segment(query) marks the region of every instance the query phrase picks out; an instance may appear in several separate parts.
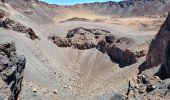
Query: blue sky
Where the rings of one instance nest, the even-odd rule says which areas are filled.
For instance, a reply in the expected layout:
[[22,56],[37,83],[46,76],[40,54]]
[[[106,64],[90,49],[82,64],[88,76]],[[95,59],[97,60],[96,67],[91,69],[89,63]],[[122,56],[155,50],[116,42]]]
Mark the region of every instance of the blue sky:
[[111,1],[117,1],[115,2],[120,1],[122,0],[38,0],[40,1],[44,1],[48,3],[53,4],[66,5],[70,5],[80,3],[80,4],[83,3],[87,3],[98,2]]

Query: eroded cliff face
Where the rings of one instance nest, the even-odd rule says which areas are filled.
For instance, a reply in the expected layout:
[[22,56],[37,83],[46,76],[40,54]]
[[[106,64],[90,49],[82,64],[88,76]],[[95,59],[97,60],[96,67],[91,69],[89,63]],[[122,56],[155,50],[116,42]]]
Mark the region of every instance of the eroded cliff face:
[[153,66],[157,66],[162,63],[163,63],[165,58],[166,58],[166,51],[170,38],[170,14],[169,14],[166,20],[160,29],[158,33],[154,39],[152,41],[150,45],[148,53],[146,59],[146,63],[148,68],[155,67]]
[[21,90],[22,81],[23,77],[23,74],[25,67],[26,60],[24,56],[18,56],[16,55],[16,51],[14,43],[6,43],[4,44],[0,44],[0,83],[3,83],[1,84],[0,85],[0,98],[4,100],[5,99],[13,100],[17,100],[19,94]]

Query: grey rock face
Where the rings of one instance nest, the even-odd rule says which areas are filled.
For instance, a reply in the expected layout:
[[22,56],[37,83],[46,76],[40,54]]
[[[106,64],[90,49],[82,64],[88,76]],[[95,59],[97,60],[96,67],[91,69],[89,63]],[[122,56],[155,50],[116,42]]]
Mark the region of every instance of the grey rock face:
[[17,58],[16,51],[14,43],[7,43],[5,44],[0,44],[0,82],[4,84],[1,85],[0,92],[0,96],[3,98],[8,98],[10,100],[16,100],[18,96],[20,91],[21,91],[21,87],[23,76],[23,74],[25,67],[26,60],[24,56],[18,56]]
[[66,37],[67,38],[60,38],[56,36],[53,36],[49,37],[57,46],[62,47],[71,47],[76,48],[82,50],[94,48],[98,49],[99,51],[103,53],[107,53],[109,57],[110,57],[112,61],[117,63],[121,66],[119,67],[123,67],[136,63],[137,61],[136,53],[132,52],[127,48],[130,46],[135,42],[131,39],[125,37],[121,38],[117,38],[113,35],[108,33],[110,33],[110,32],[105,30],[99,29],[88,29],[81,27],[79,27],[69,31]]

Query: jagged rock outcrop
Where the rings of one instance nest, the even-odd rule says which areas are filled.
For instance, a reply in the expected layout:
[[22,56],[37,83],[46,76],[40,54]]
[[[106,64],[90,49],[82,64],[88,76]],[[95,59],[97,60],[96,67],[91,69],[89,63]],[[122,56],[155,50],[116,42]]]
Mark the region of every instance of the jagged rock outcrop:
[[38,39],[39,39],[39,38],[33,30],[33,29],[27,27],[15,21],[10,19],[11,18],[7,18],[4,22],[3,20],[3,26],[4,28],[11,29],[18,32],[26,33],[29,37],[29,38],[33,40]]
[[112,100],[169,100],[170,98],[170,79],[162,80],[157,76],[154,76],[146,74],[145,73],[144,71],[142,74],[138,75],[135,77],[130,80],[132,81],[129,81],[129,85],[127,91],[127,93],[125,94],[115,94],[112,98]]
[[1,10],[0,11],[0,27],[6,28],[7,29],[11,29],[17,32],[25,33],[29,38],[33,40],[38,39],[40,39],[36,34],[33,29],[23,25],[18,22],[6,17],[5,15],[6,15],[5,11]]
[[60,38],[56,36],[53,36],[49,37],[57,46],[62,47],[71,47],[76,48],[81,50],[95,48],[99,50],[99,51],[103,53],[107,53],[109,57],[110,57],[112,61],[117,63],[121,66],[119,67],[124,67],[135,63],[137,62],[137,58],[136,53],[131,51],[129,48],[134,42],[132,39],[124,37],[122,38],[117,38],[113,35],[108,33],[110,33],[110,32],[105,30],[97,29],[88,29],[81,27],[79,27],[69,31],[66,37],[67,38]]
[[157,66],[162,63],[163,63],[166,57],[166,52],[167,48],[170,38],[170,14],[169,14],[166,20],[160,29],[158,33],[155,38],[156,39],[153,39],[150,45],[146,60],[146,62],[147,68],[151,68],[152,67]]
[[129,100],[133,99],[138,100],[148,100],[152,99],[156,100],[161,99],[166,99],[164,100],[170,99],[170,90],[169,85],[170,87],[170,81],[169,79],[165,80],[164,81],[159,79],[159,77],[155,76],[150,76],[143,74],[141,74],[137,76],[134,80],[129,82],[128,93],[127,91],[127,96]]
[[6,43],[4,44],[0,44],[0,83],[3,83],[0,86],[0,98],[5,99],[13,100],[17,100],[19,94],[21,90],[22,81],[23,77],[23,74],[25,67],[26,60],[24,56],[18,56],[16,55],[16,51],[14,43]]

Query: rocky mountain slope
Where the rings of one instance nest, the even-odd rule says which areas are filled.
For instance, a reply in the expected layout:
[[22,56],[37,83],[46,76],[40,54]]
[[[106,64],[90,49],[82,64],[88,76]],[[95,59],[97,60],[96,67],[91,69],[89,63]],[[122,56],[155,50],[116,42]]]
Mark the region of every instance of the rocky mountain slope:
[[[61,21],[66,20],[70,18],[76,18],[74,17],[91,19],[98,18],[103,18],[117,16],[154,16],[152,15],[157,16],[164,17],[170,9],[170,4],[169,0],[128,0],[117,2],[110,1],[101,3],[98,2],[92,3],[79,4],[66,6],[56,5],[50,5],[44,2],[43,2],[36,0],[4,0],[13,7],[21,12],[25,13],[25,14],[36,22],[38,20],[42,22],[46,21],[49,22],[54,21],[52,20]],[[37,13],[40,12],[41,12],[42,15],[41,16]]]
[[[157,33],[155,27],[150,30],[144,30],[152,24],[145,24],[148,20],[143,21],[147,15],[160,15],[164,14],[168,11],[169,0],[133,0],[123,1],[118,3],[112,2],[80,4],[70,6],[52,5],[35,0],[1,0],[0,5],[0,45],[0,52],[0,56],[0,60],[2,71],[0,81],[2,88],[0,88],[0,92],[4,98],[27,100],[107,100],[122,97],[126,99],[136,99],[155,97],[159,96],[162,99],[169,99],[169,81],[167,81],[169,76],[169,47],[165,47],[168,45],[168,34],[164,39],[164,33],[168,33],[169,21],[169,17],[151,44],[146,58],[146,53],[151,41]],[[128,22],[132,25],[139,21],[135,16],[141,16],[142,28],[139,30],[129,25],[123,26],[122,22],[126,23],[128,18],[133,18],[133,22]],[[154,65],[147,68],[163,63],[162,68],[159,73],[157,67],[144,72],[140,75],[137,75],[142,67],[144,70],[143,63],[146,59],[146,65]],[[153,76],[157,72],[158,75],[167,80],[163,80]],[[162,22],[156,19],[157,20],[151,21],[154,25]],[[103,18],[110,22],[100,21]],[[23,55],[26,57],[18,57],[16,55]],[[15,42],[15,46],[9,42]],[[25,66],[25,58],[28,60]],[[92,18],[97,21],[88,20]],[[166,72],[164,76],[161,71]],[[118,16],[115,20],[113,16]],[[142,15],[146,15],[144,19]],[[162,59],[158,59],[159,55]],[[117,19],[121,16],[122,19]],[[118,94],[124,94],[123,96]]]

